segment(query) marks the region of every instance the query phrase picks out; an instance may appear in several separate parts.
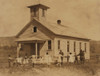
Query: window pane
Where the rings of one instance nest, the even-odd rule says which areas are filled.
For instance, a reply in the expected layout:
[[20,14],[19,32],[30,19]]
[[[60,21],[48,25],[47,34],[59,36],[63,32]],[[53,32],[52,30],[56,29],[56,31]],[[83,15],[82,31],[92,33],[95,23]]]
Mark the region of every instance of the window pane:
[[60,40],[58,40],[58,49],[60,49]]
[[67,52],[69,52],[69,41],[67,41]]
[[51,40],[49,40],[48,43],[48,49],[51,49]]
[[80,51],[81,49],[81,41],[80,43]]
[[37,27],[32,28],[34,29],[34,32],[37,32]]
[[74,52],[76,52],[76,42],[74,42]]

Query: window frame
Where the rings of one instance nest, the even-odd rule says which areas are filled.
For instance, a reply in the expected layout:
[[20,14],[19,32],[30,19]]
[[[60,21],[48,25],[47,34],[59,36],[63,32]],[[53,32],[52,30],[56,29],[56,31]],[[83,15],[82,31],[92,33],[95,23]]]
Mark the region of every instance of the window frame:
[[37,31],[37,27],[35,26],[31,29],[33,29],[32,32],[36,33]]
[[76,52],[76,42],[74,40],[74,52]]
[[87,43],[84,43],[85,48],[85,52],[87,52]]
[[67,41],[67,52],[70,52],[70,48],[69,50],[70,45],[70,41]]
[[58,40],[58,49],[60,49],[60,40]]
[[82,48],[82,43],[80,41],[79,45],[81,51]]
[[51,50],[52,48],[52,41],[50,40],[48,40],[48,50]]

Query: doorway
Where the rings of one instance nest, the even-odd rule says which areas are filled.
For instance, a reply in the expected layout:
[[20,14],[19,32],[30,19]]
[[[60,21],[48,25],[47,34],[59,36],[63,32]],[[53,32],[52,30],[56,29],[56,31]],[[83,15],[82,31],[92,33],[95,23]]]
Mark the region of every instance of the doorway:
[[[30,55],[36,55],[36,47],[35,43],[32,43],[30,44],[31,48]],[[43,43],[37,43],[37,56],[40,57],[40,51],[43,45]]]

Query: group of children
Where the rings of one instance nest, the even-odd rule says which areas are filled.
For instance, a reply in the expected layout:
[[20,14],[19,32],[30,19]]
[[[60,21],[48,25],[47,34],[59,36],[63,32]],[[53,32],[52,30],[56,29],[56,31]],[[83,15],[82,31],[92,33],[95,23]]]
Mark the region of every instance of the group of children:
[[[44,64],[44,63],[47,64],[49,66],[52,63],[52,61],[53,60],[52,58],[47,51],[46,54],[44,55],[44,57],[40,57],[38,58],[35,55],[32,55],[32,56],[28,57],[28,55],[26,53],[24,57],[19,56],[19,57],[13,58],[9,55],[9,57],[8,57],[8,63],[10,68],[11,67],[11,65],[17,65],[18,66],[18,65],[32,64],[33,68],[35,63],[37,63],[38,60],[38,63],[41,63],[42,64],[43,63]],[[73,53],[69,53],[69,55],[66,57],[67,59],[66,60],[68,63],[78,63],[79,61],[80,60],[81,63],[84,63],[85,60],[84,51],[80,50],[80,53],[77,56],[76,53],[73,54]],[[57,56],[57,65],[60,65],[61,66],[63,64],[63,60],[64,60],[64,53],[62,52],[62,50],[59,51],[59,55]],[[78,57],[80,57],[78,58]],[[79,59],[80,58],[80,59]],[[12,64],[13,63],[13,64]]]
[[[67,55],[66,59],[67,57],[67,63],[71,64],[72,63],[78,64],[80,62],[82,64],[84,64],[85,60],[85,52],[81,50],[80,49],[80,53],[76,55],[76,53],[71,53],[70,51],[69,55]],[[63,58],[65,58],[64,53],[62,51],[61,49],[58,56],[57,65],[62,65],[63,63]]]
[[19,56],[20,57],[12,58],[9,54],[8,61],[9,67],[14,66],[24,65],[27,64],[31,63],[32,65],[33,66],[34,66],[34,62],[33,62],[35,58],[32,56],[28,57],[27,54],[23,57]]
[[30,56],[29,57],[26,53],[24,57],[18,56],[20,57],[12,58],[9,54],[8,59],[8,63],[9,67],[17,65],[16,66],[22,65],[31,64],[32,64],[33,68],[35,66],[33,65],[37,63],[40,64],[47,64],[49,66],[51,64],[52,60],[51,56],[48,54],[48,52],[43,56],[45,57],[37,57],[34,55]]

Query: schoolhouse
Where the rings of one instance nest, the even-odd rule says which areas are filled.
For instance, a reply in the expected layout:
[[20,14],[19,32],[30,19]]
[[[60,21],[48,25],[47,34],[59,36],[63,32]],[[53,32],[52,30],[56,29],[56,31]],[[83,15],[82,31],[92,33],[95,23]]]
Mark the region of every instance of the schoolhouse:
[[[24,56],[27,53],[29,56],[34,55],[37,57],[35,58],[42,57],[47,53],[45,52],[48,52],[50,56],[55,57],[58,55],[60,49],[61,50],[62,50],[64,54],[65,58],[70,52],[73,53],[79,54],[80,50],[83,49],[81,50],[85,51],[85,59],[90,59],[90,48],[89,39],[87,38],[82,34],[78,32],[72,28],[66,25],[63,25],[61,22],[61,20],[57,20],[57,23],[50,23],[46,21],[47,10],[51,8],[47,6],[42,4],[35,4],[37,5],[32,5],[27,7],[30,9],[30,20],[22,30],[17,34],[16,38],[17,38],[16,42],[18,43],[18,48],[22,48],[21,49],[17,49],[17,56],[22,55],[20,56]],[[66,62],[66,59],[65,60]]]

